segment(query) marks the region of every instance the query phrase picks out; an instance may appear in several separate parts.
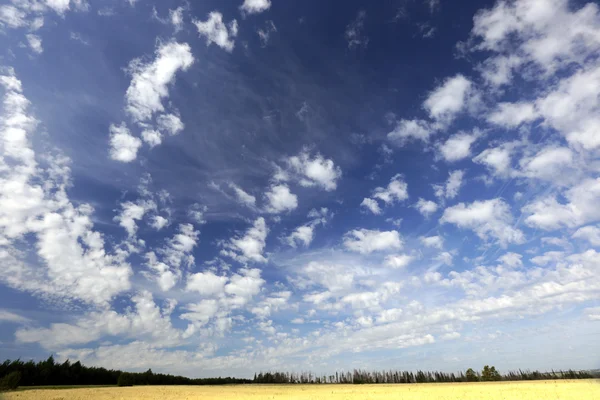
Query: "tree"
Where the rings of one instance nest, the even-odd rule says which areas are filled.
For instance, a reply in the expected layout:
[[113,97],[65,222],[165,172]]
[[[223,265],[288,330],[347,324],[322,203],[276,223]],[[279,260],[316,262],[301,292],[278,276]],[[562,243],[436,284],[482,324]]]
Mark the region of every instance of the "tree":
[[134,378],[133,374],[126,372],[122,372],[119,376],[117,383],[118,386],[133,386],[134,382]]
[[479,378],[476,373],[472,368],[469,368],[466,372],[466,378],[467,382],[472,382],[479,381]]
[[499,373],[495,368],[496,367],[492,366],[485,365],[482,371],[481,376],[483,381],[498,381],[502,378],[501,377]]
[[15,371],[10,373],[3,377],[0,381],[0,390],[13,390],[18,388],[21,378],[21,374],[19,371]]

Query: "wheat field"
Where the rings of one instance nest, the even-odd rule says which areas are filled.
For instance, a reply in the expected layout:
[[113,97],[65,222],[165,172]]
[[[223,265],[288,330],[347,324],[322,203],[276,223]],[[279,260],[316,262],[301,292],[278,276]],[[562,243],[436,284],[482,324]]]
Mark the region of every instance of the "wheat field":
[[264,400],[268,399],[305,400],[368,400],[391,399],[414,400],[514,400],[589,400],[600,399],[600,383],[595,380],[562,380],[556,381],[466,383],[375,385],[245,385],[219,386],[154,386],[35,390],[18,391],[4,394],[7,400],[82,400],[86,399],[111,400],[140,400],[144,399],[161,400],[197,399],[208,400],[226,400],[235,399]]

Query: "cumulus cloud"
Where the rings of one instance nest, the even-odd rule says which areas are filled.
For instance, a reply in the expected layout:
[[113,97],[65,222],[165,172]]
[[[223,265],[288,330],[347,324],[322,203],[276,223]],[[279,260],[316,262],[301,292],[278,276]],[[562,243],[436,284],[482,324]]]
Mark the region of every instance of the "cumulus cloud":
[[225,248],[222,252],[223,255],[229,256],[241,262],[246,262],[250,261],[259,262],[265,262],[268,260],[262,255],[266,242],[266,238],[269,231],[264,218],[258,217],[254,222],[252,227],[247,230],[244,236],[232,238],[229,242],[225,244]]
[[155,54],[155,59],[149,63],[145,63],[140,59],[133,60],[128,67],[132,77],[130,85],[126,92],[126,110],[136,122],[142,122],[150,119],[154,113],[164,111],[162,100],[169,96],[169,84],[174,80],[176,73],[180,70],[186,71],[194,62],[190,47],[187,43],[168,42],[159,44]]
[[495,176],[504,177],[510,175],[511,169],[511,159],[514,147],[510,142],[496,147],[488,148],[475,157],[471,160],[476,163],[485,165],[490,172]]
[[143,142],[138,138],[132,135],[126,125],[123,123],[119,125],[110,124],[110,157],[114,160],[127,163],[133,161],[137,158],[137,153]]
[[449,162],[453,162],[461,160],[470,156],[471,154],[471,146],[481,135],[479,131],[475,130],[472,134],[461,132],[454,135],[447,139],[444,143],[439,145],[438,148],[440,154],[443,159]]
[[422,198],[419,198],[418,202],[414,205],[417,209],[423,216],[428,217],[437,211],[438,207],[437,203],[434,202],[430,200],[426,200]]
[[238,202],[249,207],[254,207],[256,204],[256,197],[247,193],[241,188],[235,184],[234,183],[230,183],[229,185],[231,189],[233,189],[235,195]]
[[403,180],[401,175],[397,174],[391,178],[390,182],[386,188],[378,187],[373,191],[372,196],[374,198],[382,201],[387,204],[392,204],[406,200],[409,197],[407,187],[409,186]]
[[238,23],[234,18],[227,26],[223,21],[223,15],[219,12],[212,12],[208,14],[208,19],[205,21],[194,20],[193,22],[200,36],[205,37],[207,46],[213,43],[225,50],[229,52],[233,51],[235,44],[234,40],[238,32]]
[[243,4],[239,7],[242,14],[256,14],[261,13],[267,10],[271,7],[271,0],[244,0]]
[[318,152],[313,158],[308,150],[304,149],[296,156],[289,157],[286,161],[289,168],[287,172],[297,177],[301,186],[307,187],[318,186],[327,191],[334,191],[337,187],[337,181],[341,178],[342,174],[340,167],[335,165],[332,159],[326,159]]
[[297,197],[295,194],[291,193],[288,186],[284,184],[280,184],[278,185],[272,185],[269,190],[265,195],[267,202],[266,211],[270,213],[275,213],[275,214],[293,210],[297,208],[298,204]]
[[596,246],[600,246],[600,228],[597,226],[586,226],[578,229],[571,237],[578,239],[587,240],[591,245]]
[[376,200],[369,198],[364,198],[360,205],[365,208],[372,212],[373,214],[378,215],[382,213],[382,211],[378,204]]
[[452,223],[459,227],[473,230],[477,236],[486,241],[492,238],[497,240],[497,243],[504,247],[511,243],[523,243],[525,239],[523,232],[512,226],[513,218],[509,205],[504,201],[500,199],[493,199],[489,200],[477,201],[469,204],[461,203],[444,210],[443,216],[440,220],[441,223]]
[[441,198],[445,198],[450,199],[454,198],[459,194],[460,189],[463,185],[464,172],[465,171],[461,170],[450,171],[447,181],[443,184],[434,184],[433,186],[435,193],[436,197]]
[[121,203],[121,212],[113,219],[126,230],[129,236],[134,236],[138,229],[136,221],[140,221],[148,211],[156,210],[157,206],[153,201],[149,200],[135,202],[130,202]]
[[401,237],[397,231],[382,231],[363,229],[349,231],[344,237],[344,245],[348,250],[364,254],[368,254],[377,251],[386,251],[397,250],[401,248],[403,244]]
[[391,268],[399,269],[404,268],[414,261],[415,257],[405,254],[401,254],[397,255],[387,255],[384,261],[384,265]]
[[575,155],[569,148],[550,145],[542,149],[534,155],[530,157],[525,157],[519,161],[521,168],[520,173],[525,177],[557,182],[558,183],[568,180],[577,175],[573,170],[573,166]]
[[451,78],[446,79],[442,84],[431,92],[423,104],[423,106],[429,114],[431,118],[444,122],[451,122],[459,112],[465,108],[473,87],[471,81],[461,74],[459,74]]
[[420,242],[425,246],[431,248],[435,248],[440,250],[443,249],[444,240],[441,236],[435,235],[437,236],[429,236],[427,237],[423,236],[419,238]]
[[589,178],[568,189],[564,194],[565,202],[559,202],[556,196],[552,196],[540,197],[529,203],[523,207],[522,211],[526,214],[525,223],[530,226],[546,230],[554,230],[563,227],[568,227],[572,228],[592,222],[600,220],[600,208],[596,207],[600,200],[600,178],[595,179]]
[[295,247],[298,243],[304,245],[305,247],[309,246],[313,239],[314,226],[305,225],[297,228],[286,238],[287,241],[290,246]]
[[537,113],[533,104],[521,102],[522,103],[500,103],[497,105],[495,110],[488,115],[487,120],[492,123],[507,128],[514,128],[524,123],[534,121],[537,117]]
[[436,127],[432,124],[423,120],[410,120],[402,119],[396,123],[395,129],[387,134],[387,138],[394,143],[401,146],[411,139],[416,139],[427,143],[431,135],[435,133]]
[[400,174],[396,174],[390,181],[387,187],[378,187],[374,189],[370,198],[364,198],[361,203],[361,207],[364,207],[372,212],[373,214],[378,215],[382,213],[382,211],[377,201],[378,200],[382,201],[387,205],[391,205],[395,203],[405,201],[408,197],[407,185]]
[[229,279],[225,276],[219,276],[210,271],[191,274],[187,279],[186,286],[186,291],[195,291],[202,295],[207,297],[220,295],[224,293],[225,285]]
[[[93,208],[87,204],[74,205],[69,198],[67,191],[70,181],[69,161],[66,157],[50,153],[46,154],[43,163],[38,164],[38,157],[30,144],[37,122],[28,112],[29,102],[22,92],[22,86],[12,70],[8,68],[0,77],[0,85],[4,86],[3,110],[0,120],[0,136],[4,138],[1,145],[0,172],[0,239],[4,247],[0,254],[0,279],[5,285],[42,296],[81,301],[105,306],[116,295],[130,288],[131,268],[122,259],[106,250],[103,235],[94,230],[92,220]],[[23,240],[26,234],[31,239],[38,256],[36,262],[15,250],[18,246],[15,241]]]
[[32,50],[34,52],[38,54],[40,54],[43,52],[42,41],[40,37],[40,36],[33,34],[27,34],[26,36],[29,46]]

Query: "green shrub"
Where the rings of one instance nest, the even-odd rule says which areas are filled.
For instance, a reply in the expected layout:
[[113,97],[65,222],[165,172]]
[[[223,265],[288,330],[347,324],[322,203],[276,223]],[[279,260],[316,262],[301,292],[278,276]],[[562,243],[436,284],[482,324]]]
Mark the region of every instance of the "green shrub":
[[118,386],[133,386],[134,382],[134,378],[133,374],[127,372],[123,372],[119,375],[117,383]]
[[0,390],[13,390],[18,388],[21,378],[21,374],[19,371],[15,371],[8,374],[1,379],[0,380]]

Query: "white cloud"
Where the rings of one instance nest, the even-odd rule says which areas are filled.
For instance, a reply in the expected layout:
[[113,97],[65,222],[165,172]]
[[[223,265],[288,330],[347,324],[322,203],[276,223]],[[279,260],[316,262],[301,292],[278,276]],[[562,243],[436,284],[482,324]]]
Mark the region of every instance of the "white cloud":
[[437,203],[436,203],[432,201],[423,199],[424,198],[419,198],[418,202],[414,205],[417,209],[423,216],[428,217],[437,211],[438,207]]
[[209,271],[192,274],[188,277],[186,284],[186,291],[195,291],[204,296],[210,297],[213,296],[218,296],[224,294],[225,286],[229,279],[225,276],[219,276],[210,271]]
[[233,306],[241,306],[250,301],[252,297],[260,293],[261,289],[265,282],[260,276],[261,273],[259,269],[244,269],[233,275],[230,279],[229,283],[225,286],[225,292],[233,297],[232,302]]
[[596,226],[586,226],[578,229],[572,236],[573,238],[587,240],[591,245],[596,246],[600,246],[600,228]]
[[110,124],[110,157],[114,160],[127,163],[136,159],[138,151],[142,144],[142,141],[138,138],[132,135],[131,133],[124,123],[120,125]]
[[459,191],[463,184],[464,172],[463,170],[454,170],[449,173],[449,177],[444,185],[433,185],[435,192],[436,197],[441,198],[446,198],[451,199],[457,196]]
[[525,239],[523,232],[512,226],[513,218],[508,204],[499,198],[489,200],[477,201],[470,204],[460,203],[445,210],[440,222],[443,223],[451,223],[463,228],[471,229],[483,240],[488,240],[491,238],[495,238],[501,246],[505,247],[510,243],[523,243]]
[[157,282],[162,291],[167,291],[173,288],[181,278],[181,269],[182,265],[188,268],[194,265],[195,260],[192,252],[198,242],[199,232],[195,230],[193,224],[179,224],[177,231],[171,238],[167,239],[165,245],[157,249],[155,254],[154,250],[145,254],[146,264],[149,270],[141,273],[146,277]]
[[498,258],[498,261],[502,263],[504,265],[506,265],[513,268],[522,266],[523,264],[522,259],[522,255],[516,253],[510,252],[509,252]]
[[584,311],[589,319],[593,321],[600,321],[600,307],[592,307],[590,308],[586,308]]
[[509,175],[511,168],[511,154],[514,147],[512,144],[508,143],[497,147],[489,148],[485,150],[471,160],[476,163],[485,165],[493,175],[504,177]]
[[40,36],[33,34],[27,34],[26,36],[29,46],[35,53],[40,54],[43,52],[42,41],[40,37]]
[[296,248],[297,243],[303,244],[305,247],[309,246],[313,239],[314,228],[308,225],[304,225],[299,227],[286,238],[289,245]]
[[290,211],[296,209],[298,205],[297,197],[295,194],[291,193],[288,186],[284,184],[278,185],[272,185],[269,190],[265,195],[268,202],[266,209],[267,212],[272,213],[281,213],[286,211]]
[[373,214],[378,215],[382,213],[382,211],[378,204],[376,200],[369,198],[364,198],[360,205],[362,206],[360,207],[364,207],[371,211]]
[[435,257],[434,260],[441,262],[441,263],[450,266],[454,265],[453,264],[453,260],[454,254],[451,252],[442,252]]
[[[49,152],[45,154],[43,162],[38,164],[37,156],[30,143],[37,122],[28,112],[29,101],[22,94],[21,82],[17,79],[12,69],[5,69],[0,77],[0,83],[5,89],[3,101],[3,112],[0,117],[0,136],[4,138],[0,160],[0,242],[4,243],[0,255],[0,279],[5,285],[42,296],[68,301],[73,299],[105,306],[116,295],[130,288],[131,267],[118,257],[106,250],[103,235],[93,229],[92,215],[94,208],[84,203],[76,206],[70,201],[67,190],[70,182],[69,158]],[[27,257],[16,249],[20,246],[15,241],[23,240],[26,234],[32,242],[32,246],[37,252],[37,258]]]
[[136,122],[142,122],[150,119],[154,113],[165,111],[161,100],[169,96],[169,84],[174,80],[176,73],[180,70],[186,71],[194,62],[190,47],[187,43],[168,42],[159,44],[155,54],[155,59],[149,63],[145,63],[140,59],[133,60],[128,67],[133,78],[126,92],[126,110]]
[[559,183],[566,179],[569,180],[575,176],[572,169],[575,156],[571,150],[565,147],[556,147],[551,145],[542,149],[532,157],[526,157],[520,160],[521,172],[525,177],[553,181]]
[[322,155],[318,153],[312,158],[308,151],[309,150],[303,149],[298,156],[289,157],[286,161],[291,171],[299,176],[299,183],[303,186],[308,187],[315,186],[319,186],[327,191],[331,191],[337,189],[337,181],[342,177],[342,172],[339,166],[335,166],[335,163],[330,159],[325,159]]
[[16,7],[12,5],[5,4],[5,5],[0,6],[0,22],[1,22],[11,28],[18,28],[27,25],[27,21],[26,20],[27,14],[23,11]]
[[[565,136],[570,145],[588,150],[600,149],[600,139],[597,133],[600,126],[600,118],[597,113],[600,108],[600,100],[597,95],[600,90],[600,65],[579,71],[568,78],[562,80],[556,89],[544,97],[537,99],[537,105],[540,113],[547,123]],[[600,27],[597,33],[600,37]]]
[[198,203],[193,203],[188,211],[188,216],[196,223],[201,225],[205,223],[206,222],[204,218],[204,213],[208,210],[206,206],[202,206]]
[[405,267],[409,265],[413,260],[414,262],[415,257],[410,255],[404,254],[397,255],[390,255],[386,257],[384,261],[384,265],[391,268],[400,269]]
[[530,226],[546,230],[553,230],[562,227],[569,227],[573,228],[584,224],[600,220],[600,208],[596,205],[600,203],[600,178],[595,179],[587,179],[567,190],[564,194],[567,203],[560,203],[555,196],[550,196],[538,198],[532,202],[524,206],[522,210],[527,216],[525,219],[525,223]]
[[267,10],[271,7],[271,0],[244,0],[244,3],[239,7],[242,14],[256,14],[261,13]]
[[382,231],[363,229],[349,231],[344,237],[344,246],[349,250],[361,253],[362,254],[368,254],[377,251],[386,251],[397,250],[402,247],[403,243],[398,232],[396,231]]
[[200,36],[204,36],[206,39],[207,46],[214,43],[223,49],[229,52],[233,51],[235,44],[234,39],[237,35],[238,31],[238,25],[236,19],[232,20],[227,27],[223,21],[223,15],[219,12],[210,12],[206,21],[193,20]]
[[162,346],[176,345],[182,336],[171,324],[167,309],[161,310],[156,304],[151,293],[145,290],[134,295],[130,298],[136,307],[133,311],[123,314],[110,310],[95,311],[89,313],[70,324],[64,323],[52,323],[49,328],[22,328],[16,331],[15,336],[18,343],[32,343],[36,342],[46,349],[62,349],[68,345],[75,345],[93,342],[105,336],[118,336],[122,335],[127,338],[146,339],[151,339],[155,345]]
[[6,322],[22,324],[31,322],[32,321],[28,318],[24,317],[9,311],[0,309],[0,325],[2,322]]
[[459,74],[444,81],[445,82],[428,95],[428,97],[423,104],[424,108],[428,111],[431,118],[445,122],[451,122],[457,114],[463,110],[466,105],[472,89],[472,83],[467,78]]
[[[142,134],[142,139],[152,148],[162,143],[162,136],[160,132],[156,130],[148,129],[146,129],[142,131],[141,136]],[[132,158],[135,159],[135,156]]]
[[408,185],[403,180],[401,175],[397,173],[390,181],[390,182],[386,188],[378,187],[373,191],[372,196],[374,198],[382,201],[387,204],[392,204],[406,200],[409,197],[407,189]]
[[177,32],[183,29],[184,22],[183,20],[183,16],[184,8],[180,6],[180,7],[177,8],[173,10],[169,10],[169,16],[171,24],[175,27],[175,32]]
[[405,142],[411,139],[417,139],[428,143],[429,137],[437,130],[434,126],[428,122],[423,120],[408,120],[402,119],[396,123],[395,129],[387,134],[387,139],[401,146],[405,144]]
[[592,3],[572,12],[568,0],[542,1],[525,0],[511,3],[499,2],[492,9],[482,10],[475,15],[472,34],[476,42],[473,50],[490,50],[504,55],[511,54],[518,54],[526,60],[535,63],[538,68],[547,73],[569,65],[573,61],[583,63],[586,55],[595,50],[600,42],[598,35],[598,7]]
[[362,10],[358,12],[356,19],[349,23],[346,28],[345,33],[345,37],[348,44],[348,49],[359,48],[366,48],[369,42],[369,38],[364,35],[364,23],[366,16],[366,12]]
[[259,29],[258,28],[257,33],[260,39],[262,47],[266,47],[270,39],[271,34],[278,31],[277,30],[277,29],[273,22],[273,21],[268,20],[265,24],[265,25],[264,29]]
[[252,208],[256,205],[256,200],[255,196],[249,194],[242,189],[234,183],[230,183],[229,185],[234,192],[237,200],[242,204]]
[[521,102],[522,103],[499,103],[494,111],[489,114],[487,118],[488,121],[494,124],[502,126],[506,128],[514,128],[524,123],[533,121],[537,118],[537,114],[533,104]]
[[135,203],[129,201],[121,204],[121,212],[113,219],[121,226],[125,229],[130,237],[135,235],[138,229],[136,221],[140,221],[148,211],[156,210],[156,204],[152,201],[148,201],[139,201]]
[[154,216],[152,221],[151,226],[158,231],[160,230],[169,224],[169,223],[168,219],[158,215]]
[[268,233],[268,229],[264,218],[260,217],[254,221],[253,226],[247,230],[246,234],[243,237],[233,238],[226,244],[224,254],[242,262],[252,261],[259,262],[265,262],[268,260],[262,255],[266,242],[266,238]]
[[439,249],[443,249],[444,239],[440,236],[431,236],[427,237],[423,236],[419,238],[419,239],[422,244],[427,247]]
[[476,130],[471,134],[463,132],[458,133],[452,136],[444,143],[439,145],[438,149],[443,159],[449,162],[453,162],[461,160],[470,156],[471,152],[471,145],[482,135]]
[[157,117],[157,126],[161,131],[165,131],[171,135],[175,135],[182,131],[185,127],[179,116],[174,114],[162,114]]

